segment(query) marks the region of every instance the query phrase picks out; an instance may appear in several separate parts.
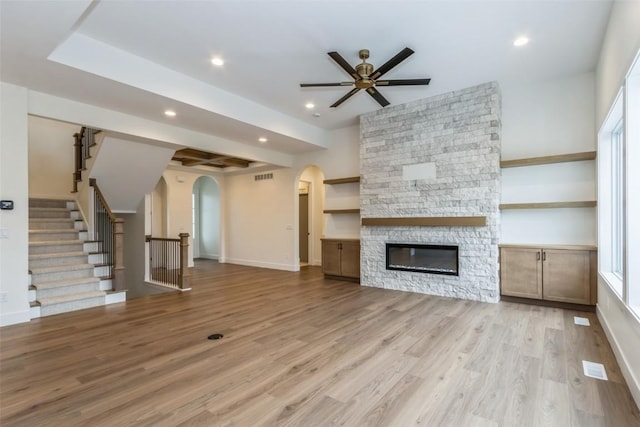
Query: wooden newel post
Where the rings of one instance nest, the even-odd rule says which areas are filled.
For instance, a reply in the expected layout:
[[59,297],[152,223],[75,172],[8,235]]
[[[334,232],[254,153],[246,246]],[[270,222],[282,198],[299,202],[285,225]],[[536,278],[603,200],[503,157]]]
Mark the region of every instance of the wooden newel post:
[[114,241],[113,242],[113,265],[112,280],[113,290],[118,291],[122,291],[126,290],[124,271],[125,268],[124,263],[124,220],[121,218],[116,218],[113,224]]
[[190,288],[190,274],[188,268],[188,249],[189,245],[188,241],[189,235],[188,233],[179,233],[180,241],[180,264],[179,281],[179,285],[180,289],[186,289]]

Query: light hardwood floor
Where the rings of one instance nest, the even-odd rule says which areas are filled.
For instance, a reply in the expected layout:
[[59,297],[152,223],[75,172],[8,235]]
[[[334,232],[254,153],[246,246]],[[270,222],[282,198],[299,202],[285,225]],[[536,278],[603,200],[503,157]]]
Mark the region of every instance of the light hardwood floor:
[[[590,313],[579,314],[590,319],[592,327],[573,325],[574,312],[512,303],[488,304],[362,287],[357,284],[324,279],[318,268],[310,267],[295,273],[197,261],[190,292],[156,295],[119,304],[39,319],[0,329],[1,426],[257,426],[264,425],[319,426],[340,425],[437,426],[640,426],[640,417],[596,317]],[[605,364],[610,381],[602,381],[582,376],[582,359]],[[225,335],[220,341],[206,340],[215,331]]]

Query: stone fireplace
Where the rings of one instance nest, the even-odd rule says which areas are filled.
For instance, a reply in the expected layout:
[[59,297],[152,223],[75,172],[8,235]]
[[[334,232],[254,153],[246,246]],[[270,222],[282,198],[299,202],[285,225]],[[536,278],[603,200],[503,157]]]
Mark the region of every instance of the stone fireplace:
[[[361,116],[361,167],[361,285],[492,302],[499,300],[498,251],[500,183],[500,120],[501,100],[497,83],[493,82],[397,106],[388,107]],[[437,261],[424,267],[426,247],[444,249],[432,253]],[[395,256],[389,269],[388,246],[395,245]],[[455,274],[451,265],[451,247],[455,247]]]

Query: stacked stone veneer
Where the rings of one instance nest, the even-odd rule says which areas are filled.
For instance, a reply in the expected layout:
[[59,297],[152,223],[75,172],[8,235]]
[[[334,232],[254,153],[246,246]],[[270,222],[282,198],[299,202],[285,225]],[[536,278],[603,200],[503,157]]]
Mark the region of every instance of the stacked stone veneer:
[[[480,227],[455,227],[361,226],[361,285],[483,301],[499,301],[498,237],[499,231],[500,169],[500,125],[501,99],[497,83],[493,82],[401,105],[381,109],[361,116],[361,195],[361,214],[362,218],[381,217],[418,217],[487,216],[487,225]],[[424,273],[387,270],[385,264],[385,246],[386,242],[459,245],[459,277]],[[435,178],[408,180],[403,179],[403,166],[435,162],[436,172]]]

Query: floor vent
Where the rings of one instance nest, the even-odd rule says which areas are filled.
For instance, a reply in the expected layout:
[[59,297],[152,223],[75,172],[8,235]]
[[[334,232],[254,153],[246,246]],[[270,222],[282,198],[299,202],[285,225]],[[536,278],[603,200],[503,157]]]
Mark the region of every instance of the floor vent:
[[590,322],[588,318],[574,316],[574,322],[576,325],[589,326],[590,326]]
[[263,174],[259,174],[254,176],[254,181],[270,180],[273,179],[273,173],[265,173]]
[[583,365],[584,375],[588,377],[594,378],[602,380],[608,380],[604,366],[604,365],[597,363],[582,360]]
[[208,337],[209,340],[217,340],[223,338],[223,334],[217,333],[216,333],[209,336]]

